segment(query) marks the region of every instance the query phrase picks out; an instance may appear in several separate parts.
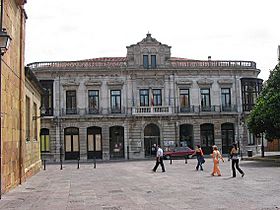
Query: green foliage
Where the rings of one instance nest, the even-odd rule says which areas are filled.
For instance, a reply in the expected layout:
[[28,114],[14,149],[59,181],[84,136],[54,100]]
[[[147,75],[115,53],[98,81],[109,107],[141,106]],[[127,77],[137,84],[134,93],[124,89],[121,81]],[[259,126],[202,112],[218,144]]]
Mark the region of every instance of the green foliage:
[[259,134],[264,132],[267,139],[271,140],[276,139],[280,139],[280,63],[270,72],[269,78],[266,82],[260,96],[258,97],[257,102],[250,114],[247,120],[248,127],[250,131],[254,134]]

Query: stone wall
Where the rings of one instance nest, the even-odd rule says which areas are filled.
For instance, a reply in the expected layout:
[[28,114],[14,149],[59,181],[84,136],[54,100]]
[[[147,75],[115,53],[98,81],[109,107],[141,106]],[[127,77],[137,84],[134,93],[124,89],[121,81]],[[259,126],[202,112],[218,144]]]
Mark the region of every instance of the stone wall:
[[[16,0],[4,0],[3,5],[4,11],[2,24],[12,39],[11,43],[8,50],[1,58],[1,129],[2,163],[1,161],[2,194],[26,180],[30,176],[37,172],[40,166],[39,143],[39,131],[37,138],[37,142],[27,145],[25,139],[25,84],[24,61],[25,27],[26,15],[23,6],[24,2]],[[39,109],[40,105],[40,97],[35,96]],[[38,121],[38,131],[40,130],[40,125]]]

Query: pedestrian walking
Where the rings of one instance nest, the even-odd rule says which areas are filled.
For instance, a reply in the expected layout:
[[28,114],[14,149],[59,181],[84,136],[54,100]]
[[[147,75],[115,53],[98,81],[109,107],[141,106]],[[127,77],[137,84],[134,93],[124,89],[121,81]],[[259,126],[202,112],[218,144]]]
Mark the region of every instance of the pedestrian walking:
[[202,164],[205,162],[204,155],[204,154],[200,146],[201,145],[196,145],[195,151],[192,155],[192,156],[196,155],[197,160],[197,164],[196,169],[197,171],[200,167],[200,169],[202,172],[203,170]]
[[230,158],[232,162],[232,176],[233,178],[236,177],[236,169],[238,170],[242,177],[244,177],[245,173],[243,172],[239,166],[239,158],[238,153],[239,155],[239,149],[237,148],[237,144],[234,143],[231,150],[230,154]]
[[156,157],[157,148],[155,143],[154,145],[153,143],[151,150],[151,155]]
[[213,176],[217,173],[218,176],[222,176],[221,175],[219,164],[219,160],[221,159],[224,163],[224,160],[216,145],[214,145],[212,146],[213,150],[212,156],[214,165],[213,168],[213,170],[211,174]]
[[163,151],[160,146],[161,145],[157,145],[156,161],[156,165],[154,166],[153,170],[155,173],[160,163],[162,170],[162,172],[165,172],[165,169],[163,161]]

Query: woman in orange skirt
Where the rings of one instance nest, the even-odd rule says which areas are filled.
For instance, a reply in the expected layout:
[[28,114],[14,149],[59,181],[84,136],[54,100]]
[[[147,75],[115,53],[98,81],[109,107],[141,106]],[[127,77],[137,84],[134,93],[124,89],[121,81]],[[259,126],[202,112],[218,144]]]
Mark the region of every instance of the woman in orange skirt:
[[216,145],[214,145],[212,146],[213,150],[212,156],[214,164],[213,170],[211,174],[213,177],[217,172],[218,176],[221,176],[221,174],[219,166],[219,162],[220,158],[224,163],[224,160]]

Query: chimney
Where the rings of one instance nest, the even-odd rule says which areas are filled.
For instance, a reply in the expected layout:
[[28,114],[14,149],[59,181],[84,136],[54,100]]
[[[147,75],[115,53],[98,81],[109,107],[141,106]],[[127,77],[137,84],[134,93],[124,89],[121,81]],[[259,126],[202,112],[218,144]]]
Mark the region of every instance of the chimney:
[[208,56],[208,61],[211,61],[211,56]]

